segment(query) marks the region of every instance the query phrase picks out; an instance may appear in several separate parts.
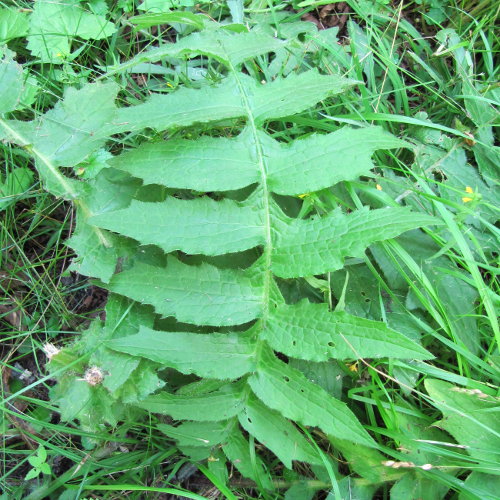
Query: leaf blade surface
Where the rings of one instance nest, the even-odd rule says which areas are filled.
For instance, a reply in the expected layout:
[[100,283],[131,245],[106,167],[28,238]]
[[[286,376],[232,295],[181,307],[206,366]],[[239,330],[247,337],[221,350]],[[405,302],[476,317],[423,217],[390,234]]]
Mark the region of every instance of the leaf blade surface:
[[121,210],[91,217],[90,222],[95,225],[133,238],[144,244],[154,244],[160,247],[167,253],[177,250],[192,254],[217,255],[245,250],[264,243],[263,215],[254,204],[244,204],[229,200],[215,201],[207,197],[190,200],[181,200],[170,196],[165,202],[147,203],[134,200],[130,206]]
[[137,334],[113,340],[107,343],[111,349],[137,356],[141,356],[177,370],[185,374],[193,373],[201,377],[220,379],[236,379],[251,371],[255,368],[255,360],[254,356],[255,344],[247,335],[235,333],[219,333],[201,334],[185,332],[174,332],[158,331],[142,326]]
[[138,263],[128,270],[123,271],[112,278],[109,287],[112,291],[131,298],[139,302],[153,305],[157,313],[166,317],[173,316],[179,321],[196,324],[217,326],[243,324],[256,318],[261,314],[262,291],[244,272],[227,269],[220,269],[210,265],[190,266],[182,263],[173,257],[169,257],[167,267],[164,268]]
[[336,211],[321,218],[303,220],[295,219],[275,233],[272,268],[275,274],[283,278],[290,278],[320,274],[341,269],[346,257],[362,257],[367,247],[374,242],[392,238],[408,230],[431,224],[440,223],[437,219],[427,215],[414,213],[405,208],[385,208],[370,210],[361,209],[346,215]]
[[241,411],[243,403],[241,393],[237,388],[230,386],[226,386],[221,389],[208,394],[184,396],[171,394],[164,391],[156,395],[152,395],[137,403],[137,406],[152,412],[156,413],[169,415],[176,420],[181,420],[214,421],[226,420],[236,415]]
[[317,191],[336,184],[341,181],[357,179],[360,175],[367,175],[374,166],[370,156],[378,149],[388,149],[402,147],[408,144],[385,132],[381,127],[373,127],[357,129],[346,127],[329,134],[321,135],[316,134],[304,139],[297,140],[283,147],[281,153],[268,157],[269,186],[274,193],[285,195],[299,195],[303,193]]
[[344,312],[329,312],[326,304],[314,304],[304,300],[292,306],[280,305],[272,313],[261,335],[274,349],[291,357],[313,361],[325,361],[331,358],[339,359],[358,358],[380,358],[387,357],[417,359],[429,359],[433,356],[420,346],[405,336],[393,330],[383,323],[351,315]]
[[248,382],[253,391],[261,401],[271,408],[277,410],[286,417],[306,425],[319,427],[328,434],[360,444],[373,447],[375,443],[352,412],[347,408],[346,404],[337,400],[329,395],[325,390],[306,379],[304,375],[266,352],[262,356],[257,372],[249,377]]
[[206,192],[211,191],[223,191],[243,188],[258,181],[259,177],[252,151],[252,144],[247,134],[242,134],[234,139],[201,137],[195,141],[191,140],[170,140],[158,143],[147,143],[113,158],[109,163],[114,167],[144,180],[145,184],[157,184],[180,189],[189,189]]

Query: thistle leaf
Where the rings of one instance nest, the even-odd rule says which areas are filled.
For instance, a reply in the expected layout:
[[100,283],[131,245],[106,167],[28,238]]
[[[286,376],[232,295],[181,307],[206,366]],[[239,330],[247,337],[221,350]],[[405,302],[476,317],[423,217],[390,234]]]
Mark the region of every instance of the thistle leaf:
[[215,421],[226,420],[236,415],[241,411],[243,403],[241,392],[238,386],[228,385],[212,393],[200,395],[181,396],[168,393],[164,391],[158,394],[147,397],[136,405],[151,412],[169,415],[173,418],[179,420],[189,420],[195,418],[199,421]]
[[273,272],[278,276],[285,278],[315,275],[342,269],[345,257],[362,257],[366,249],[371,243],[392,238],[408,230],[427,225],[440,223],[437,219],[423,214],[416,214],[405,208],[386,208],[373,210],[362,209],[347,215],[335,211],[324,217],[310,220],[297,219],[281,227],[279,232],[275,232],[272,261]]
[[244,116],[245,112],[238,94],[236,79],[228,77],[220,85],[198,89],[184,88],[167,95],[154,95],[146,103],[131,107],[122,108],[117,112],[116,125],[112,127],[112,132],[137,131],[148,127],[160,130],[189,126],[198,123],[204,123],[234,118],[240,118]]
[[325,361],[331,358],[341,359],[352,358],[380,358],[388,356],[395,358],[426,359],[432,358],[431,354],[410,339],[386,326],[384,323],[354,316],[341,311],[337,312],[328,312],[326,304],[314,304],[304,300],[292,306],[280,305],[273,312],[262,333],[262,337],[276,350],[292,357],[314,361]]
[[[355,129],[346,127],[327,134],[313,134],[284,143],[281,134],[289,115],[314,111],[313,106],[343,91],[355,83],[338,75],[321,75],[316,69],[258,82],[251,68],[262,68],[262,74],[279,74],[267,71],[265,54],[288,47],[289,43],[255,31],[236,34],[198,16],[190,17],[203,31],[144,53],[111,72],[166,58],[208,57],[220,82],[210,86],[206,82],[154,95],[141,105],[116,108],[117,85],[92,84],[65,92],[65,99],[33,123],[2,120],[2,138],[23,146],[33,155],[42,180],[53,194],[75,201],[77,226],[68,243],[78,252],[72,268],[100,279],[104,287],[122,297],[108,311],[106,325],[96,322],[73,354],[98,365],[105,379],[95,388],[67,372],[54,393],[61,403],[64,418],[78,418],[84,427],[95,429],[104,422],[115,425],[130,408],[146,410],[187,422],[159,426],[162,431],[177,440],[183,452],[205,460],[218,444],[240,472],[266,490],[274,487],[254,447],[255,438],[290,469],[295,460],[321,466],[323,459],[298,425],[317,427],[331,437],[372,448],[377,446],[349,406],[326,391],[313,373],[333,377],[328,360],[364,357],[379,358],[428,359],[433,356],[418,344],[383,323],[337,311],[330,312],[327,305],[309,302],[310,295],[289,280],[341,270],[347,257],[362,257],[372,243],[396,237],[409,230],[440,222],[434,218],[405,208],[364,208],[347,213],[331,208],[341,198],[343,206],[352,207],[344,188],[335,184],[371,175],[373,154],[380,149],[400,148],[408,145],[377,127]],[[146,127],[162,132],[153,140],[127,141],[144,143],[109,160],[104,146],[114,133],[139,132]],[[0,85],[4,113],[14,110],[23,87],[17,66],[2,61],[0,81],[13,84],[7,91]],[[59,166],[78,166],[77,173],[86,167],[80,164],[98,151],[105,152],[98,172],[78,180],[59,173]],[[310,217],[311,202],[289,198],[318,190],[319,217]],[[176,370],[175,392],[158,391]],[[50,1],[36,1],[33,19],[37,20]],[[40,56],[54,59],[53,44]],[[259,56],[259,60],[242,70],[241,64]],[[79,31],[72,34],[96,38],[95,33]],[[341,395],[342,384],[334,384],[335,394]]]
[[301,461],[316,464],[321,464],[322,462],[315,449],[305,438],[292,423],[286,419],[278,412],[271,410],[254,396],[250,396],[247,401],[243,410],[238,417],[243,428],[250,434],[254,436],[277,456],[287,468],[291,469],[293,460]]
[[151,143],[147,143],[118,156],[109,162],[113,167],[127,172],[134,176],[144,180],[145,184],[157,184],[180,189],[191,189],[199,191],[224,191],[242,188],[259,181],[260,176],[251,152],[252,146],[251,137],[247,134],[241,134],[234,139],[203,137],[195,140],[173,140]]
[[134,355],[144,357],[187,374],[193,373],[202,377],[218,379],[235,379],[255,369],[255,341],[248,335],[235,333],[225,334],[216,333],[206,334],[200,334],[184,332],[161,332],[142,327],[138,334],[113,340],[106,344],[112,349]]
[[190,34],[175,44],[167,44],[147,51],[137,56],[125,64],[114,69],[116,71],[137,65],[142,62],[157,62],[167,57],[195,57],[201,55],[207,56],[227,65],[236,66],[247,60],[282,48],[286,43],[265,34],[253,32],[239,34],[236,38],[232,33],[222,29]]
[[133,238],[144,244],[156,244],[166,252],[177,250],[192,254],[218,255],[245,250],[264,243],[264,229],[263,212],[257,204],[235,202],[228,200],[217,202],[207,197],[190,200],[182,200],[170,197],[163,203],[146,203],[134,200],[130,206],[121,210],[92,217],[89,221],[96,226],[114,231]]
[[327,434],[344,439],[348,436],[349,441],[367,446],[374,447],[375,443],[345,403],[339,401],[330,396],[326,391],[310,381],[301,373],[278,359],[267,351],[262,356],[257,372],[249,377],[248,382],[253,391],[261,401],[271,408],[277,410],[286,417],[306,425],[319,427]]
[[281,148],[280,154],[268,156],[269,187],[275,193],[285,195],[298,195],[323,189],[345,180],[353,180],[363,175],[368,175],[373,167],[371,157],[376,150],[398,148],[408,146],[405,142],[389,134],[379,127],[373,127],[357,129],[346,127],[337,131],[323,135],[316,134],[301,140],[295,141]]
[[145,264],[138,263],[130,269],[115,275],[108,286],[112,291],[131,298],[139,302],[153,305],[157,313],[163,316],[174,316],[178,321],[196,324],[218,326],[243,324],[256,318],[261,314],[262,300],[262,288],[250,278],[249,273],[227,269],[222,269],[206,264],[198,266],[190,266],[182,263],[173,257],[169,257],[167,268],[161,268]]
[[219,85],[197,89],[184,88],[167,95],[155,95],[143,104],[119,110],[113,129],[114,133],[132,130],[139,130],[148,127],[160,130],[189,126],[198,123],[205,123],[233,118],[248,118],[259,124],[268,119],[274,119],[298,113],[322,100],[347,88],[352,82],[335,75],[320,75],[315,69],[305,73],[294,75],[265,84],[258,84],[250,77],[244,74],[234,74],[226,78]]
[[[250,130],[246,129],[234,139],[203,137],[197,140],[172,140],[154,143],[146,143],[111,160],[112,166],[144,180],[147,184],[161,184],[172,188],[193,189],[199,191],[222,191],[243,188],[261,180],[255,150],[255,139]],[[262,132],[256,131],[267,163],[268,185],[270,190],[278,194],[295,196],[307,192],[320,190],[345,180],[353,180],[362,175],[369,175],[373,166],[371,155],[378,149],[403,147],[407,144],[377,127],[362,129],[353,129],[346,127],[333,133],[313,136],[287,144],[278,143]]]

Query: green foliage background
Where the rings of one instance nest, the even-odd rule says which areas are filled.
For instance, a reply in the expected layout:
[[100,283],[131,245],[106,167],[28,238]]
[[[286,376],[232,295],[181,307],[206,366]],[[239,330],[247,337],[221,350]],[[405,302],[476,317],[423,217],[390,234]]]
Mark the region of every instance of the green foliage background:
[[[0,10],[0,109],[5,171],[0,183],[5,301],[2,309],[8,329],[4,370],[17,371],[16,362],[33,352],[41,375],[30,383],[4,378],[3,427],[8,444],[2,479],[4,498],[72,498],[84,491],[137,491],[136,498],[163,493],[203,499],[207,486],[190,487],[182,475],[190,462],[226,498],[459,498],[495,498],[498,481],[498,323],[497,319],[498,209],[498,152],[494,136],[498,101],[492,9],[474,4],[475,19],[453,4],[412,5],[404,10],[370,2],[351,2],[352,15],[341,31],[299,19],[307,12],[326,23],[322,3],[214,2],[203,6],[187,2],[36,2],[27,8],[11,4]],[[46,276],[57,276],[71,259],[70,270],[88,276],[109,293],[104,319],[94,319],[73,341],[64,334],[71,315],[57,285],[47,285]],[[46,222],[61,202],[75,208],[74,226],[64,248],[65,219],[57,214],[58,228]],[[53,470],[57,455],[72,462],[59,477]],[[41,257],[29,249],[32,241],[46,241]],[[50,403],[31,391],[50,386]],[[11,285],[21,276],[28,293]],[[18,446],[22,436],[36,454]],[[108,478],[112,471],[121,479],[116,485]],[[20,206],[33,207],[26,220]]]

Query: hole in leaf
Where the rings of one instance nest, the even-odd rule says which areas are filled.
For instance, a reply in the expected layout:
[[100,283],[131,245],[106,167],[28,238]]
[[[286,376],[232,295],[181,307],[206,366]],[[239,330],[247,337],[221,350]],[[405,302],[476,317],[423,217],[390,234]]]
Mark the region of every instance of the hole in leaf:
[[290,380],[291,379],[287,376],[284,376],[284,378],[285,382],[289,382]]
[[328,346],[332,348],[335,347],[335,343],[333,341],[329,341],[331,342],[328,342]]
[[293,342],[292,340],[292,345],[295,346],[297,345],[295,344],[297,344],[295,340]]

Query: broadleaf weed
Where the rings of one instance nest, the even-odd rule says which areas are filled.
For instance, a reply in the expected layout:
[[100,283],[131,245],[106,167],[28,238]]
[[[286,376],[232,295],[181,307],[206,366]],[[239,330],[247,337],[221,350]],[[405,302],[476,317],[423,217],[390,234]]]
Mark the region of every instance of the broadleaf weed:
[[[125,442],[132,423],[149,421],[152,436],[166,435],[201,471],[222,492],[232,488],[226,462],[265,497],[286,486],[309,497],[322,488],[341,499],[354,490],[360,498],[377,498],[377,491],[391,487],[391,498],[442,498],[451,487],[478,498],[481,480],[493,483],[496,422],[488,416],[469,417],[463,411],[494,411],[498,352],[491,338],[499,334],[495,311],[499,296],[493,291],[494,271],[498,151],[493,142],[495,92],[473,80],[474,64],[455,30],[439,31],[437,58],[451,54],[455,65],[454,89],[440,100],[439,90],[428,88],[429,74],[442,90],[452,76],[441,60],[431,63],[429,43],[412,39],[407,50],[415,68],[401,67],[399,47],[415,29],[404,19],[391,43],[379,26],[389,18],[381,1],[371,9],[355,4],[368,27],[349,21],[350,49],[337,45],[336,30],[318,31],[314,26],[288,19],[282,12],[249,12],[250,27],[219,24],[203,14],[149,13],[130,21],[147,30],[156,21],[182,24],[178,41],[150,48],[125,61],[113,61],[95,82],[67,88],[55,105],[29,121],[30,77],[6,50],[0,64],[0,136],[16,153],[31,157],[45,191],[75,206],[75,227],[67,243],[74,253],[70,270],[92,278],[109,293],[104,317],[94,320],[75,342],[50,351],[48,370],[58,382],[50,391],[64,422],[78,421],[83,448],[98,455],[111,429],[121,429],[115,440]],[[74,37],[101,40],[115,31],[103,12],[84,12],[90,30],[63,33],[64,56],[32,39],[28,48],[44,62],[59,64],[80,56],[66,45]],[[1,184],[5,210],[29,188],[32,171],[20,166],[21,181]],[[454,115],[454,120],[438,120],[440,110],[430,115],[411,103],[422,90]],[[51,473],[40,446],[28,478]],[[24,15],[19,14],[19,29],[10,37],[25,36]],[[440,417],[434,406],[446,416],[440,429],[432,426]],[[45,6],[38,1],[30,29]],[[401,124],[407,124],[403,139],[395,136]],[[337,464],[346,459],[349,470]]]

